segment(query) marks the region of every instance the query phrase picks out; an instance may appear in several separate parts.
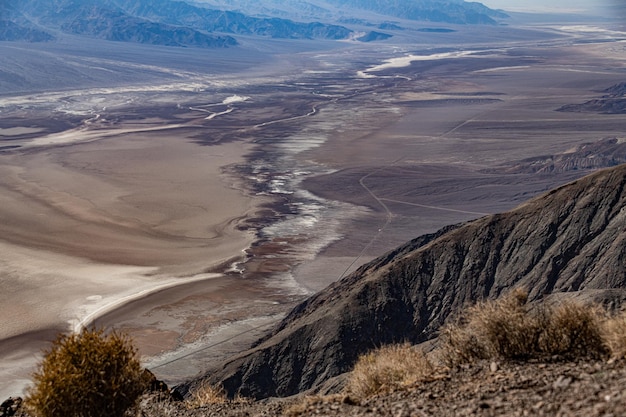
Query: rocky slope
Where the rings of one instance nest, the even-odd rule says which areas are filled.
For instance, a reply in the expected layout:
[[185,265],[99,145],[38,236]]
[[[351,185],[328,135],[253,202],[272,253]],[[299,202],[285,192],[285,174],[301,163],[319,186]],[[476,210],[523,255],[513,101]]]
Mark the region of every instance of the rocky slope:
[[[206,48],[237,46],[237,41],[231,35],[253,35],[277,38],[314,39],[347,39],[353,32],[343,26],[314,22],[301,23],[286,19],[253,17],[240,13],[209,9],[192,5],[182,1],[166,0],[135,0],[131,1],[109,0],[24,0],[12,6],[15,17],[18,13],[25,22],[51,38],[53,33],[63,33],[109,40],[168,46],[188,46]],[[13,36],[9,40],[26,40],[27,36],[33,37],[33,33],[19,32],[10,27],[4,30],[0,27],[0,35],[4,32]],[[21,24],[10,18],[6,20],[16,26]],[[5,18],[0,14],[0,22]]]
[[478,2],[468,2],[457,0],[422,0],[418,1],[400,0],[390,1],[368,0],[327,0],[328,2],[341,8],[350,7],[374,12],[395,17],[413,20],[460,24],[497,24],[496,20],[508,17],[505,13],[491,9]]
[[247,10],[258,15],[287,16],[298,16],[304,19],[323,16],[327,19],[338,21],[344,21],[360,16],[365,16],[369,18],[376,14],[387,19],[392,18],[459,24],[496,24],[499,19],[504,19],[508,17],[505,13],[491,9],[478,2],[468,2],[460,0],[317,0],[292,0],[288,2],[276,0],[197,0],[205,3],[228,10]]
[[[579,417],[621,416],[626,414],[626,395],[623,389],[626,379],[626,368],[623,362],[578,361],[547,363],[536,362],[526,363],[505,363],[481,362],[456,370],[441,372],[431,379],[403,389],[381,394],[360,403],[345,395],[264,400],[256,402],[248,401],[221,402],[193,407],[158,394],[147,394],[142,401],[137,416],[162,417],[199,417],[324,416],[351,417],[395,416],[399,417],[420,416],[454,417],[473,416],[546,416]],[[10,399],[0,404],[0,416],[31,417],[20,405],[20,399]]]
[[612,86],[603,91],[605,94],[598,98],[590,100],[581,104],[571,104],[563,106],[557,110],[559,111],[576,112],[590,112],[608,114],[622,114],[626,113],[626,83],[623,82]]
[[55,39],[51,34],[37,28],[16,9],[13,4],[3,3],[0,3],[0,41],[14,41],[37,42],[43,42]]
[[386,416],[408,417],[413,416],[461,417],[466,416],[547,416],[578,417],[621,416],[626,414],[626,396],[623,390],[626,379],[626,369],[623,363],[609,363],[598,361],[580,361],[576,362],[536,363],[496,363],[482,362],[455,371],[445,372],[430,380],[403,389],[373,397],[361,403],[357,403],[347,396],[277,399],[259,402],[240,402],[221,404],[212,404],[196,409],[187,409],[180,403],[160,402],[154,397],[143,402],[142,415],[154,417],[190,417],[309,416],[361,417]]
[[600,171],[573,183],[560,187],[509,212],[485,217],[463,225],[453,226],[432,235],[424,236],[362,267],[354,273],[317,294],[295,308],[268,337],[252,349],[226,361],[207,373],[209,380],[223,383],[228,392],[256,398],[291,395],[319,386],[333,377],[350,370],[359,355],[379,345],[407,340],[415,344],[436,337],[438,329],[450,315],[475,300],[496,297],[513,287],[525,287],[533,301],[549,294],[565,292],[591,293],[601,300],[605,289],[624,288],[626,284],[626,164],[610,169]]
[[[35,41],[50,40],[62,33],[118,41],[170,46],[188,46],[206,48],[235,46],[238,42],[230,35],[248,35],[292,39],[324,39],[341,40],[353,37],[353,31],[345,26],[329,23],[356,14],[369,16],[373,13],[382,18],[396,18],[462,24],[495,24],[497,19],[507,16],[478,3],[456,0],[384,1],[369,2],[338,0],[320,1],[319,5],[306,1],[276,3],[272,2],[199,2],[171,0],[24,0],[10,5],[0,5],[0,40],[21,41]],[[377,41],[389,38],[389,34],[371,32],[367,37],[356,38],[363,41]],[[365,21],[357,20],[362,24],[371,25]],[[10,14],[3,9],[11,10]]]
[[596,169],[619,165],[626,162],[626,139],[612,137],[608,137],[595,142],[584,143],[574,148],[562,153],[550,155],[545,155],[508,163],[500,168],[488,170],[487,172],[516,173],[539,173],[543,174],[582,170]]

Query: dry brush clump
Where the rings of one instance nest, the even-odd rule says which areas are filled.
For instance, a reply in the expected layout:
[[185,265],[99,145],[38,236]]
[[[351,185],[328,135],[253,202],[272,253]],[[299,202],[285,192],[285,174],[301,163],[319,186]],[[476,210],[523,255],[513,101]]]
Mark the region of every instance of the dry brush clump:
[[542,327],[539,339],[539,354],[559,356],[567,358],[596,357],[602,357],[608,353],[603,335],[603,327],[607,316],[598,306],[583,305],[567,301],[553,308],[544,309],[543,314]]
[[[610,319],[599,307],[581,305],[571,301],[565,301],[555,306],[527,304],[527,294],[517,289],[496,300],[482,302],[468,308],[453,321],[443,327],[440,337],[440,346],[435,355],[449,368],[482,359],[524,360],[533,359],[561,359],[596,358],[605,357],[610,353],[617,358],[626,358],[626,313]],[[408,344],[384,346],[361,356],[355,365],[346,386],[346,393],[359,401],[377,394],[413,385],[418,382],[436,378],[440,369],[423,352]]]
[[423,351],[405,343],[401,344],[384,346],[361,356],[357,361],[347,383],[346,391],[349,395],[358,399],[363,399],[382,392],[391,391],[414,384],[433,375],[435,368]]
[[626,311],[606,320],[602,329],[602,333],[605,344],[614,359],[626,359]]
[[50,349],[46,351],[37,371],[33,375],[34,384],[27,394],[25,405],[32,415],[39,417],[120,417],[136,405],[140,396],[146,389],[149,383],[138,360],[136,350],[127,336],[116,332],[105,334],[103,330],[90,329],[77,334],[61,335],[54,341]]
[[603,333],[605,315],[598,307],[585,306],[569,301],[565,301],[554,307],[527,305],[525,293],[517,290],[497,300],[480,303],[468,308],[465,313],[442,329],[441,357],[448,366],[455,366],[478,359],[489,359],[522,360],[536,358],[559,357],[565,359],[572,359],[582,357],[600,357],[608,353]]
[[541,327],[541,320],[537,317],[529,315],[525,306],[527,298],[524,293],[515,291],[507,296],[495,301],[482,302],[470,307],[453,322],[446,325],[442,330],[443,345],[441,355],[447,365],[452,365],[470,362],[476,359],[485,359],[493,357],[501,357],[515,359],[521,359],[529,357],[537,348],[537,343]]
[[229,401],[226,392],[222,386],[213,385],[204,380],[192,391],[190,397],[185,402],[187,408],[193,409],[215,404],[223,404]]

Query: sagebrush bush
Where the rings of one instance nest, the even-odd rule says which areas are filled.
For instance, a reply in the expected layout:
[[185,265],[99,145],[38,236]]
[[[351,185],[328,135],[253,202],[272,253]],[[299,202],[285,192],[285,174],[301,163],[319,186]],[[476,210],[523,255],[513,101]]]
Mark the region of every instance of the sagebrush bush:
[[539,335],[542,325],[540,317],[529,315],[526,306],[527,297],[523,292],[516,290],[496,300],[479,303],[468,308],[457,320],[446,325],[442,329],[442,348],[441,355],[446,364],[452,366],[462,363],[467,363],[477,359],[484,359],[496,357],[511,359],[524,359],[530,357],[537,349]]
[[358,399],[362,399],[387,390],[393,390],[413,384],[432,375],[434,371],[434,367],[423,352],[408,344],[386,345],[359,357],[350,376],[346,388],[348,394]]
[[622,313],[610,318],[606,320],[602,328],[602,335],[605,345],[614,359],[626,359],[626,312],[622,312]]
[[598,307],[581,305],[570,301],[566,301],[555,307],[545,309],[543,322],[539,340],[539,352],[548,355],[555,355],[568,358],[591,357],[599,357],[607,353],[607,349],[603,339],[602,330],[605,315]]
[[228,400],[226,392],[222,386],[213,385],[203,380],[199,385],[192,390],[190,398],[185,401],[188,408],[197,408],[213,404],[222,404],[227,402]]
[[136,350],[127,336],[116,332],[107,334],[102,330],[83,330],[80,334],[61,335],[55,340],[49,350],[45,352],[44,357],[33,377],[34,384],[27,394],[26,405],[32,414],[38,417],[121,417],[136,404],[139,397],[147,388],[148,382],[136,354]]
[[607,348],[602,334],[603,314],[597,307],[583,306],[570,301],[565,301],[555,307],[542,307],[531,308],[526,303],[526,297],[519,291],[515,291],[496,300],[480,303],[471,307],[455,321],[443,326],[441,334],[442,343],[440,355],[445,363],[451,367],[478,359],[491,359],[520,360],[547,357],[561,357],[569,359],[580,357],[598,357],[606,354]]

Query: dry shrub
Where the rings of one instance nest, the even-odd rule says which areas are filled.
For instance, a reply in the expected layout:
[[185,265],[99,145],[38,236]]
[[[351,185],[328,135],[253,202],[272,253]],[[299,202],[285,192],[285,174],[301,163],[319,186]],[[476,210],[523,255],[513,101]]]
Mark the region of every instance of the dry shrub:
[[450,366],[471,362],[476,359],[484,359],[496,357],[511,359],[524,359],[530,357],[537,349],[538,339],[542,323],[539,317],[529,315],[526,306],[527,295],[517,289],[497,300],[480,303],[471,307],[455,321],[443,327],[441,356],[446,364]]
[[187,407],[193,409],[215,404],[223,404],[228,402],[227,394],[222,386],[213,385],[204,380],[202,383],[193,390],[190,398],[186,402]]
[[80,334],[61,335],[53,343],[51,348],[46,352],[38,370],[33,375],[34,385],[27,394],[26,405],[33,415],[40,417],[119,417],[134,406],[147,387],[148,382],[145,377],[136,354],[136,350],[127,336],[116,332],[105,334],[103,330],[83,330]]
[[519,360],[556,356],[570,359],[580,357],[598,357],[605,354],[606,350],[601,331],[603,315],[598,307],[584,306],[566,300],[555,308],[543,307],[532,309],[527,305],[525,294],[517,290],[499,299],[478,304],[469,308],[457,321],[446,325],[442,330],[442,344],[440,356],[448,366],[455,366],[478,359],[492,359]]
[[358,399],[363,399],[381,392],[398,389],[415,383],[432,375],[434,371],[434,367],[423,352],[407,344],[385,346],[363,355],[358,359],[347,383],[346,390],[350,395]]
[[570,301],[566,301],[555,307],[545,310],[542,330],[539,340],[539,352],[548,355],[555,355],[569,358],[592,357],[604,356],[607,352],[602,333],[602,325],[604,318],[602,310],[595,306],[584,306]]
[[626,359],[626,312],[622,312],[622,313],[610,318],[606,320],[602,329],[602,334],[605,345],[608,349],[612,357],[616,359]]

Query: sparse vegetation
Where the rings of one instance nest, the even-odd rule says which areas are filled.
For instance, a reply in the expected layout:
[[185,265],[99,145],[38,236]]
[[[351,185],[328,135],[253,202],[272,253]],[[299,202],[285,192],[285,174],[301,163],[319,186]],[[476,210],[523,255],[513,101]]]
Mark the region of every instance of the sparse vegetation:
[[486,359],[492,357],[501,357],[511,359],[521,359],[529,357],[536,349],[542,321],[536,315],[529,315],[525,306],[527,299],[525,293],[515,291],[506,296],[494,301],[479,303],[469,308],[457,320],[446,325],[442,330],[443,345],[441,355],[447,365],[451,366],[462,363],[466,363],[476,359]]
[[[527,294],[520,290],[516,290],[496,300],[479,303],[469,308],[454,321],[443,327],[440,346],[435,356],[441,360],[442,364],[452,368],[481,359],[518,360],[536,359],[563,360],[606,358],[609,353],[616,359],[626,358],[626,313],[610,318],[599,307],[582,305],[567,300],[555,306],[531,305],[527,303]],[[435,379],[441,368],[437,361],[431,362],[421,350],[407,344],[386,346],[361,356],[354,367],[346,387],[346,393],[359,401],[374,395],[403,388],[424,380]]]
[[33,375],[34,385],[29,392],[26,399],[26,406],[35,417],[121,417],[136,404],[140,396],[147,387],[147,382],[135,350],[128,336],[115,332],[106,335],[103,330],[83,330],[80,334],[61,335],[53,343],[51,348],[46,352],[38,370]]
[[408,344],[384,346],[360,357],[354,367],[346,388],[348,394],[358,399],[362,399],[381,392],[390,391],[413,384],[432,375],[434,371],[434,366],[422,351]]
[[546,309],[545,319],[541,320],[542,327],[539,339],[539,354],[565,357],[573,359],[588,356],[596,358],[603,356],[608,353],[602,332],[603,325],[606,319],[606,314],[598,307],[578,304],[573,302],[564,302],[554,308]]
[[602,336],[607,348],[614,359],[626,359],[626,312],[622,312],[622,313],[608,319],[607,319],[602,328]]
[[[568,300],[553,306],[528,304],[525,292],[514,291],[497,300],[479,303],[469,308],[454,321],[443,327],[439,349],[434,356],[443,360],[443,364],[409,343],[380,347],[360,357],[348,379],[343,394],[307,397],[275,407],[287,416],[307,415],[322,409],[336,409],[369,401],[375,396],[402,390],[409,392],[421,383],[451,378],[452,367],[482,359],[517,360],[508,365],[508,373],[524,359],[579,359],[606,358],[610,355],[616,359],[626,359],[626,312],[609,318],[600,307],[580,305]],[[34,375],[35,385],[26,400],[26,405],[34,417],[70,416],[83,417],[125,416],[146,388],[148,380],[135,357],[135,350],[127,338],[116,333],[106,335],[100,330],[89,330],[77,335],[61,336],[46,354],[39,371]],[[225,410],[218,407],[252,407],[252,402],[239,398],[231,401],[222,386],[213,385],[205,381],[192,390],[190,397],[181,404],[192,412],[207,410]],[[169,416],[178,412],[176,404],[167,399],[152,401],[150,415]]]
[[222,386],[218,386],[212,385],[206,381],[203,381],[200,385],[193,390],[190,397],[186,402],[187,407],[192,409],[214,404],[222,404],[227,402],[228,400],[226,393]]
[[560,356],[567,359],[586,356],[599,357],[607,353],[606,343],[603,338],[602,329],[605,315],[598,308],[580,305],[567,300],[555,307],[532,307],[527,304],[525,294],[519,291],[514,291],[498,300],[480,303],[470,308],[458,320],[447,325],[442,330],[442,344],[441,357],[448,366],[453,366],[479,359],[497,358],[510,360]]

